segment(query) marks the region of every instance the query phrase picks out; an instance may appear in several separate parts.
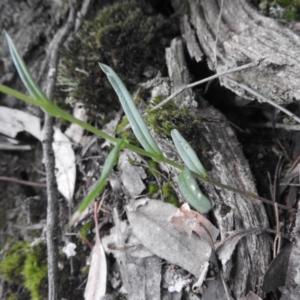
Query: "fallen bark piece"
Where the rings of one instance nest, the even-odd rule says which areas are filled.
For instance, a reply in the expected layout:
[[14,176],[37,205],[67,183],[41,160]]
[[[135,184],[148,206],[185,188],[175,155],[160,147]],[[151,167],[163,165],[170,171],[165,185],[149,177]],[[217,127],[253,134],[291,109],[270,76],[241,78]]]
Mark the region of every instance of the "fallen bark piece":
[[[211,179],[242,190],[247,190],[257,194],[255,184],[248,163],[243,154],[234,132],[225,117],[218,111],[209,105],[203,98],[198,98],[199,109],[190,110],[191,116],[195,115],[197,119],[201,120],[201,126],[194,129],[192,139],[188,142],[201,143],[205,144],[205,150],[196,152],[200,160],[211,163],[206,168]],[[236,247],[235,255],[222,267],[225,281],[230,287],[233,296],[237,299],[246,295],[250,290],[256,291],[257,283],[264,274],[268,266],[270,257],[270,249],[267,237],[262,235],[249,235],[240,241]],[[205,188],[207,197],[215,204],[212,213],[222,239],[228,231],[253,228],[268,228],[268,220],[262,203],[249,197],[207,184]],[[190,83],[187,63],[184,58],[184,46],[182,40],[178,38],[172,40],[170,48],[166,53],[166,57],[170,78],[173,83],[171,93]],[[184,103],[195,98],[193,90],[189,89],[176,97],[176,103]],[[203,3],[198,2],[197,10]],[[190,0],[190,3],[197,2]]]
[[143,168],[139,166],[135,166],[130,163],[130,160],[134,160],[138,162],[140,162],[140,157],[137,155],[125,149],[120,155],[119,158],[119,165],[122,171],[121,178],[123,184],[128,191],[130,196],[134,198],[135,197],[141,194],[141,193],[146,187],[141,179],[145,179],[147,176]]
[[156,200],[151,200],[144,205],[140,206],[134,211],[127,208],[127,217],[134,233],[144,246],[156,255],[170,262],[171,263],[179,266],[198,277],[202,274],[205,263],[209,261],[212,250],[210,243],[205,239],[199,239],[198,235],[193,234],[190,238],[186,233],[179,230],[172,224],[169,221],[172,216],[176,213],[177,208],[173,205]]
[[[300,38],[289,29],[281,25],[275,20],[261,15],[244,0],[238,0],[226,1],[223,6],[221,4],[222,0],[214,1],[207,0],[203,1],[189,0],[191,27],[182,26],[185,30],[184,35],[191,34],[189,29],[194,27],[199,47],[203,52],[207,59],[209,68],[219,73],[236,67],[248,62],[264,58],[260,66],[243,71],[231,74],[230,77],[237,81],[247,85],[266,97],[271,99],[280,104],[286,104],[296,100],[300,101],[300,79],[298,75],[300,71],[300,62],[299,58],[300,46]],[[221,84],[232,90],[237,94],[251,99],[255,98],[239,88],[229,85],[224,78],[220,78]],[[191,56],[195,56],[195,48],[198,44],[194,44],[194,47],[189,46],[188,49],[192,48]],[[219,27],[217,21],[219,17],[221,5],[222,8]]]

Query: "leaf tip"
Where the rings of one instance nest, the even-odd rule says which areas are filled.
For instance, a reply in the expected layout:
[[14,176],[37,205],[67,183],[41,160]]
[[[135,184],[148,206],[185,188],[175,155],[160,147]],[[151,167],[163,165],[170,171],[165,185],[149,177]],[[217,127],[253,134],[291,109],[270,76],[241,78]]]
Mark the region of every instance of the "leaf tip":
[[105,64],[101,63],[99,63],[99,65],[102,71],[107,75],[109,75],[110,71],[111,68]]

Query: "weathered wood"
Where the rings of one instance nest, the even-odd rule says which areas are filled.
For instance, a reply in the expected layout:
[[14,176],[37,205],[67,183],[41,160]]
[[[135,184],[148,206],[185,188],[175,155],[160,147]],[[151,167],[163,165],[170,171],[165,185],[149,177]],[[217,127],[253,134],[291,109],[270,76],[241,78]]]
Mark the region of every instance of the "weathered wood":
[[[209,149],[206,154],[212,164],[212,168],[208,175],[215,180],[242,190],[247,190],[256,193],[254,181],[248,164],[238,143],[234,133],[230,127],[226,119],[220,112],[204,103],[202,99],[202,107],[207,107],[204,109],[197,109],[194,111],[203,124],[202,137],[209,145]],[[270,248],[266,237],[253,235],[241,240],[238,245],[234,257],[224,267],[225,279],[227,280],[234,297],[238,298],[246,294],[251,290],[257,292],[256,287],[267,268],[270,258]],[[206,185],[206,191],[209,197],[214,203],[213,215],[221,232],[221,237],[224,238],[226,232],[237,229],[258,227],[267,228],[268,222],[264,207],[262,203],[247,197],[222,189]],[[189,76],[187,67],[183,54],[183,44],[181,39],[174,39],[171,44],[171,48],[167,50],[167,60],[170,78],[173,83],[172,87],[173,91],[188,83]],[[176,103],[183,103],[196,97],[190,89],[176,97]]]
[[[220,24],[218,27],[218,20],[220,12],[221,0],[212,1],[208,0],[201,1],[197,0],[189,0],[190,10],[190,23],[197,37],[197,43],[192,46],[188,45],[188,50],[191,56],[198,60],[198,56],[194,55],[194,47],[199,47],[205,55],[210,69],[219,73],[223,71],[228,70],[251,61],[266,58],[258,67],[254,68],[238,73],[231,74],[230,77],[239,82],[242,82],[263,95],[279,103],[289,104],[294,100],[300,101],[300,61],[299,57],[300,49],[300,38],[290,30],[284,27],[274,20],[261,15],[244,0],[240,0],[224,1]],[[232,90],[239,95],[253,99],[253,97],[244,91],[228,84],[224,78],[220,78],[221,84]],[[190,30],[184,30],[183,35],[191,34]],[[217,47],[214,46],[217,37]],[[215,54],[217,58],[217,62],[215,62]],[[184,29],[188,26],[182,26]],[[193,52],[189,51],[193,48]]]

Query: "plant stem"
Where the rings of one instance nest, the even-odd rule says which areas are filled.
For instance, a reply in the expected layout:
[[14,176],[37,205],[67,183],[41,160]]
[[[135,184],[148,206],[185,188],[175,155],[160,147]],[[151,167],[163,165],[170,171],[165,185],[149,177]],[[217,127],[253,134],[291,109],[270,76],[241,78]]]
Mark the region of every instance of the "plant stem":
[[[78,119],[54,105],[53,106],[51,111],[56,117],[60,117],[68,121],[79,125],[88,131],[93,133],[105,139],[110,141],[115,144],[120,141],[120,140]],[[215,186],[229,190],[255,199],[274,206],[274,202],[259,196],[249,191],[243,191],[238,189],[204,177],[202,175],[195,173],[192,174],[205,183],[209,183]],[[183,165],[179,164],[174,161],[170,160],[163,156],[160,156],[151,152],[146,151],[143,149],[135,146],[128,143],[125,143],[124,147],[136,153],[153,159],[158,162],[163,162],[168,164],[178,169],[179,170],[183,170]],[[0,84],[0,91],[13,96],[21,100],[34,104],[36,104],[34,99],[7,87]],[[277,204],[278,207],[287,210],[292,210],[292,208],[281,204]]]

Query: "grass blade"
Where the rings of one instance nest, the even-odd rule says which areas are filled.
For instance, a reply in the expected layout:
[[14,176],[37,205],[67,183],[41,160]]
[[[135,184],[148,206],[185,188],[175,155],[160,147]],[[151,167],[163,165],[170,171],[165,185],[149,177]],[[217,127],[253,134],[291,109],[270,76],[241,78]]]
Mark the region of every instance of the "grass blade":
[[171,131],[171,135],[176,148],[180,156],[184,162],[185,164],[190,170],[203,176],[206,178],[208,178],[206,171],[203,166],[196,154],[195,152],[190,145],[182,136],[179,132],[178,130],[174,129]]
[[122,81],[114,71],[108,66],[104,64],[99,63],[100,67],[107,76],[111,84],[118,96],[125,113],[131,125],[133,131],[139,141],[145,150],[157,154],[158,156],[162,156],[162,153],[150,133],[132,98]]
[[119,152],[123,146],[124,140],[125,139],[121,139],[115,146],[111,151],[108,156],[103,167],[103,169],[100,178],[94,183],[90,193],[87,196],[82,202],[77,210],[73,215],[70,222],[70,226],[72,226],[80,216],[81,214],[97,196],[103,189],[105,186],[108,177],[114,165]]
[[22,81],[25,86],[33,98],[37,100],[37,103],[41,106],[46,110],[50,109],[50,113],[51,111],[52,103],[46,96],[36,83],[32,77],[27,67],[22,58],[18,52],[11,38],[6,31],[4,31],[6,40],[8,44],[9,50],[15,66]]
[[4,85],[0,84],[0,91],[5,94],[9,95],[15,98],[26,102],[31,104],[39,106],[39,102],[33,98],[27,95],[17,91],[17,90],[10,88]]
[[212,207],[212,205],[210,201],[200,190],[198,185],[191,172],[187,166],[185,166],[183,172],[182,170],[178,176],[178,185],[180,190],[184,197],[190,205],[194,207],[197,211],[203,214],[208,212]]

